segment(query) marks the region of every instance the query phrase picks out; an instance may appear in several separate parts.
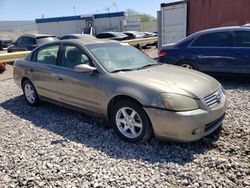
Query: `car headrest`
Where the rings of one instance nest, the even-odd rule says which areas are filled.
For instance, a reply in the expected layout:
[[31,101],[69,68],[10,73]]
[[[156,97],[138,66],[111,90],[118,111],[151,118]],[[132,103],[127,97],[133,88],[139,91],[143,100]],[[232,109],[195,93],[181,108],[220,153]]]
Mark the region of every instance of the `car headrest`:
[[79,61],[81,58],[81,52],[77,49],[72,49],[68,51],[66,55],[66,57],[68,60],[68,61],[72,62]]
[[48,64],[56,64],[56,57],[53,55],[46,55],[48,56],[44,56],[44,62]]

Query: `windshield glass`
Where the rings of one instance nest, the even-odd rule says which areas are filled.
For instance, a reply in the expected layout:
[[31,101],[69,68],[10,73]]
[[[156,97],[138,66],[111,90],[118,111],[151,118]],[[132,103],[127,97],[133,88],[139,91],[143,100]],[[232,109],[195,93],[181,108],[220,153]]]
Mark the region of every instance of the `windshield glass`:
[[58,41],[59,40],[55,37],[51,36],[52,37],[43,37],[37,38],[37,43],[40,44],[44,44],[50,42]]
[[87,45],[87,47],[97,59],[104,68],[109,72],[115,72],[120,70],[121,72],[122,70],[127,71],[134,70],[146,67],[150,65],[157,65],[157,63],[150,57],[140,51],[134,47],[131,46],[127,44],[113,43],[107,43],[105,44],[95,44]]

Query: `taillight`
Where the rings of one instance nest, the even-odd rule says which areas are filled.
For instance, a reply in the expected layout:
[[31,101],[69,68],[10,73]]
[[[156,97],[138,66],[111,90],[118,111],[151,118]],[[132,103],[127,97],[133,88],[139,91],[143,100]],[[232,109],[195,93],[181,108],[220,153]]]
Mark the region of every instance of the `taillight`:
[[165,51],[160,51],[159,53],[159,57],[163,57],[167,55],[167,52]]

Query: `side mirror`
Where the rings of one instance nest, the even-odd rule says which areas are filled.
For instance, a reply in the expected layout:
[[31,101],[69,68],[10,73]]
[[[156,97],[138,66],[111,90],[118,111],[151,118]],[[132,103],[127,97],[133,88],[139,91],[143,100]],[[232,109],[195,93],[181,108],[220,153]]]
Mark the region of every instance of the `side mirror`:
[[94,67],[92,67],[87,64],[80,64],[78,66],[77,64],[74,68],[74,71],[77,72],[85,73],[90,72],[92,72],[96,70],[96,68]]

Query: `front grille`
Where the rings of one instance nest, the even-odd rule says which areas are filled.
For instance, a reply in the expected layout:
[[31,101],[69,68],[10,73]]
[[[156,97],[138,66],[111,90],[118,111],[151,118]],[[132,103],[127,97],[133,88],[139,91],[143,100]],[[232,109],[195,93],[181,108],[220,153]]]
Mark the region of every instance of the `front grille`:
[[218,91],[204,98],[204,100],[207,106],[210,108],[217,106],[219,104],[220,104],[222,96],[223,96],[223,90],[221,87]]

